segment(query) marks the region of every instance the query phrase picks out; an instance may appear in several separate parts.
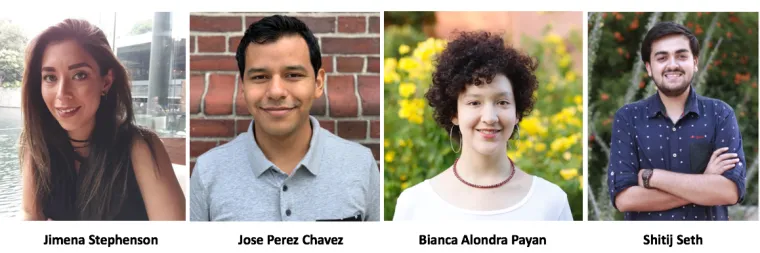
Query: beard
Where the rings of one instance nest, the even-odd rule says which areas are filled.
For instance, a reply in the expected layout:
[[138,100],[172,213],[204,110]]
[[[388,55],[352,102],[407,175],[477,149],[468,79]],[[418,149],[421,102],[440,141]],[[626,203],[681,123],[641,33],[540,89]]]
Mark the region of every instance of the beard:
[[[653,81],[660,92],[664,95],[668,97],[677,97],[683,94],[690,86],[694,78],[694,73],[692,73],[691,77],[686,80],[686,72],[682,70],[674,71],[663,72],[660,79],[652,78]],[[671,73],[674,72],[679,72],[683,75],[684,79],[681,83],[674,86],[670,87],[665,83],[666,81],[665,73]]]

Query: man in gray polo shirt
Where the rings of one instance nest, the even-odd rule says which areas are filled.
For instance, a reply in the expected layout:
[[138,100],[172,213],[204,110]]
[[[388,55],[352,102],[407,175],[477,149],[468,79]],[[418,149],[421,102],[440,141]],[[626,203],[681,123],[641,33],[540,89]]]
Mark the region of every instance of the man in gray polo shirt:
[[318,41],[304,23],[293,17],[274,15],[251,24],[242,39],[236,54],[241,79],[240,84],[249,111],[254,119],[247,131],[228,143],[210,150],[198,158],[191,178],[190,215],[192,221],[321,221],[325,220],[364,221],[380,220],[380,176],[376,161],[368,148],[340,138],[321,128],[318,121],[309,115],[312,102],[323,94],[325,72],[321,67],[321,57]]

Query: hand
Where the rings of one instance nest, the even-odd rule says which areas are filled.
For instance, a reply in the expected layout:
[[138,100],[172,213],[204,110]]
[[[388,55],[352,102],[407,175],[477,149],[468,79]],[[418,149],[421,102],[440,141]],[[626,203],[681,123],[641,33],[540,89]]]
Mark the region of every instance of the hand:
[[638,186],[643,187],[644,187],[643,177],[643,173],[645,169],[639,169],[637,177],[638,185]]
[[740,160],[737,153],[725,153],[729,150],[728,146],[714,151],[706,168],[704,174],[715,174],[719,175],[730,169],[735,167],[736,163],[740,162]]

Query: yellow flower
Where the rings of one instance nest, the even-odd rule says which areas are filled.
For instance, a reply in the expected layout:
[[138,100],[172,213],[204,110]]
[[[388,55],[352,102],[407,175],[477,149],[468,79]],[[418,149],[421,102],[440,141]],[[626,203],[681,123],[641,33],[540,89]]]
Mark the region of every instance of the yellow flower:
[[564,180],[568,180],[572,179],[578,175],[578,169],[574,168],[569,168],[565,169],[560,170],[560,174]]
[[401,78],[399,74],[395,71],[385,71],[384,76],[384,83],[386,83],[386,84],[399,82]]
[[575,95],[573,99],[575,104],[578,105],[582,105],[582,97],[579,95]]
[[567,53],[566,48],[564,43],[559,43],[557,44],[556,45],[555,50],[558,55],[565,55],[566,57]]
[[526,118],[522,120],[519,126],[521,131],[530,136],[541,136],[546,135],[547,131],[547,129],[545,128],[537,117],[526,117]]
[[571,153],[566,151],[566,152],[563,153],[563,158],[566,160],[570,160],[572,158],[572,154]]
[[409,57],[404,57],[400,59],[398,68],[404,70],[408,72],[412,72],[419,68],[420,64],[417,60]]
[[395,71],[396,68],[398,63],[396,59],[394,58],[386,58],[384,64],[384,69],[386,72],[391,71]]
[[389,151],[385,153],[385,161],[389,163],[393,162],[395,158],[395,152],[393,151]]
[[579,189],[583,190],[584,184],[584,182],[583,177],[578,177],[579,185]]
[[400,175],[399,179],[402,181],[406,181],[408,177],[407,176],[406,174],[401,174],[403,175]]
[[390,146],[390,141],[386,139],[384,141],[384,147],[387,148]]
[[422,124],[423,120],[425,101],[419,98],[416,98],[411,100],[403,99],[399,101],[400,108],[398,112],[399,117],[406,119],[411,122],[417,124]]
[[552,75],[550,79],[550,83],[556,83],[560,80],[559,79],[556,75]]
[[535,150],[538,152],[542,152],[546,150],[547,146],[545,143],[539,143],[535,145]]
[[401,184],[401,189],[403,190],[408,188],[409,186],[410,185],[406,182],[405,182]]
[[554,33],[551,33],[547,35],[546,36],[544,39],[545,42],[552,44],[558,44],[562,43],[562,38],[558,35]]
[[407,98],[416,92],[416,86],[414,83],[404,82],[399,85],[399,93],[402,97]]
[[565,68],[569,66],[571,62],[571,58],[570,55],[566,54],[562,56],[559,61],[559,66],[563,68]]
[[398,52],[402,55],[407,54],[411,49],[408,45],[403,44],[399,46]]
[[568,71],[565,75],[565,81],[568,82],[574,82],[576,79],[576,74],[572,71]]

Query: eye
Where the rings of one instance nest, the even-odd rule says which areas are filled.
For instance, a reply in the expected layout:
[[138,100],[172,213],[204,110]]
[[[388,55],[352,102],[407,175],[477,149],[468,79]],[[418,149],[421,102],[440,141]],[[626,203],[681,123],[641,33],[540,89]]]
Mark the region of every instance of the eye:
[[498,105],[505,106],[510,104],[508,101],[504,100],[497,102]]
[[467,105],[476,106],[480,105],[480,102],[478,101],[471,101],[467,103]]
[[252,76],[251,75],[250,80],[263,80],[267,78],[266,76],[262,75],[258,75],[254,76]]
[[298,78],[306,76],[300,73],[288,73],[287,75],[286,73],[286,78]]
[[54,75],[43,75],[42,80],[46,82],[51,82],[49,83],[55,82],[57,81],[57,77]]
[[89,75],[85,72],[77,72],[73,77],[74,80],[83,80],[87,78],[88,76]]

